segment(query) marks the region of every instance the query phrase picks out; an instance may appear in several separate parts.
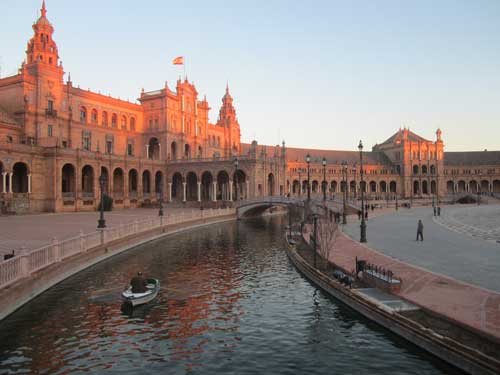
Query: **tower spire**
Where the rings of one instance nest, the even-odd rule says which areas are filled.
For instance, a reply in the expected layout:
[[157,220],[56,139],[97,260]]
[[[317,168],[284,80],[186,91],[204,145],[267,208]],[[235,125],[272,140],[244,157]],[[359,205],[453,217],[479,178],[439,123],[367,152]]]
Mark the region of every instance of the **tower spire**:
[[46,7],[45,0],[42,1],[41,15],[42,17],[46,17],[46,13],[47,13]]

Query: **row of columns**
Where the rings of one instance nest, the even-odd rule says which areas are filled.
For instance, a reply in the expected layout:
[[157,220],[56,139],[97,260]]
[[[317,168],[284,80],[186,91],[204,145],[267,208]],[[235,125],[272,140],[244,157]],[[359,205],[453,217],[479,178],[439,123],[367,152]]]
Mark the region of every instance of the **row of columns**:
[[[470,182],[466,182],[468,183],[465,183],[465,192],[471,192],[470,186]],[[493,190],[493,185],[490,181],[488,184],[488,192],[492,192]],[[476,193],[480,191],[481,191],[481,185],[480,183],[476,183]],[[454,192],[458,192],[458,187],[459,183],[454,183]]]
[[[2,192],[5,193],[13,193],[12,189],[13,185],[13,177],[14,173],[10,172],[2,172]],[[32,193],[31,188],[31,174],[27,174],[28,181],[27,179],[28,185],[27,193],[30,194]],[[9,183],[7,185],[7,175]]]
[[[232,201],[233,199],[233,181],[229,181],[229,191],[225,191],[224,187],[227,185],[222,185],[223,190],[222,191],[223,200],[227,200]],[[217,199],[217,182],[213,181],[213,189],[211,189],[209,199],[216,203]],[[183,197],[182,201],[186,203],[187,197],[187,183],[182,181],[183,189]],[[201,189],[202,183],[198,181],[197,184],[197,201],[201,203]],[[172,202],[172,183],[168,183],[168,200]],[[250,191],[249,190],[249,185],[250,181],[246,180],[246,192]]]

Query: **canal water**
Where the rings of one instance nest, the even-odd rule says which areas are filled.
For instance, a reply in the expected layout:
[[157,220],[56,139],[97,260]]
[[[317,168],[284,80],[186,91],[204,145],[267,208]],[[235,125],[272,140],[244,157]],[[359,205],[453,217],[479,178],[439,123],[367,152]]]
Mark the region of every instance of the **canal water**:
[[[247,221],[226,223],[192,231],[159,240],[120,255],[76,275],[54,287],[0,323],[0,374],[419,374],[455,374],[459,372],[364,318],[359,314],[326,295],[301,276],[286,257],[282,243],[284,217],[268,217]],[[131,311],[121,308],[120,291],[139,269],[146,275],[160,279],[162,286],[161,294],[154,302]]]

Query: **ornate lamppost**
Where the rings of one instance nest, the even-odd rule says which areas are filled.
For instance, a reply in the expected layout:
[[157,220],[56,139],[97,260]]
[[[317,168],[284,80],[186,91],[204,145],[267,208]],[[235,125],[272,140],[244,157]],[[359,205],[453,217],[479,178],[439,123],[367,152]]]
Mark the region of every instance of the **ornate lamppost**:
[[327,163],[326,158],[323,157],[322,161],[323,173],[323,180],[322,184],[323,194],[323,201],[326,202],[326,184],[327,186],[326,179],[326,165]]
[[106,178],[102,173],[99,178],[99,183],[101,195],[100,200],[100,217],[98,221],[98,224],[97,229],[102,229],[106,228],[106,225],[104,217],[104,186],[106,182]]
[[235,157],[234,160],[235,172],[234,176],[235,188],[235,200],[237,203],[238,199],[238,170],[239,162],[237,157]]
[[302,187],[301,174],[302,168],[299,167],[298,169],[299,185],[299,189],[298,193],[299,197],[301,197]]
[[343,224],[347,224],[346,217],[346,205],[347,185],[347,162],[344,160],[342,163],[342,173],[343,193],[343,203],[342,222]]
[[310,166],[311,158],[309,152],[306,156],[307,170],[307,182],[308,180],[307,187],[307,201],[309,202],[311,198],[311,194],[310,175]]
[[360,242],[365,243],[367,242],[366,235],[365,209],[364,196],[364,191],[365,189],[363,177],[364,173],[363,166],[362,154],[363,146],[361,139],[358,146],[358,147],[360,155],[360,177],[361,197],[362,215],[360,229]]

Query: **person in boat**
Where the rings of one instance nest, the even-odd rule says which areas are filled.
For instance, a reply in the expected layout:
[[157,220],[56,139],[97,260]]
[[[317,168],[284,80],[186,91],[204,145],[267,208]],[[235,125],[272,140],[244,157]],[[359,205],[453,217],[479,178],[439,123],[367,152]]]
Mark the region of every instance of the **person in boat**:
[[142,277],[142,272],[138,272],[136,276],[132,278],[131,282],[130,283],[132,287],[132,293],[143,293],[147,291],[146,284],[147,284],[146,280]]

